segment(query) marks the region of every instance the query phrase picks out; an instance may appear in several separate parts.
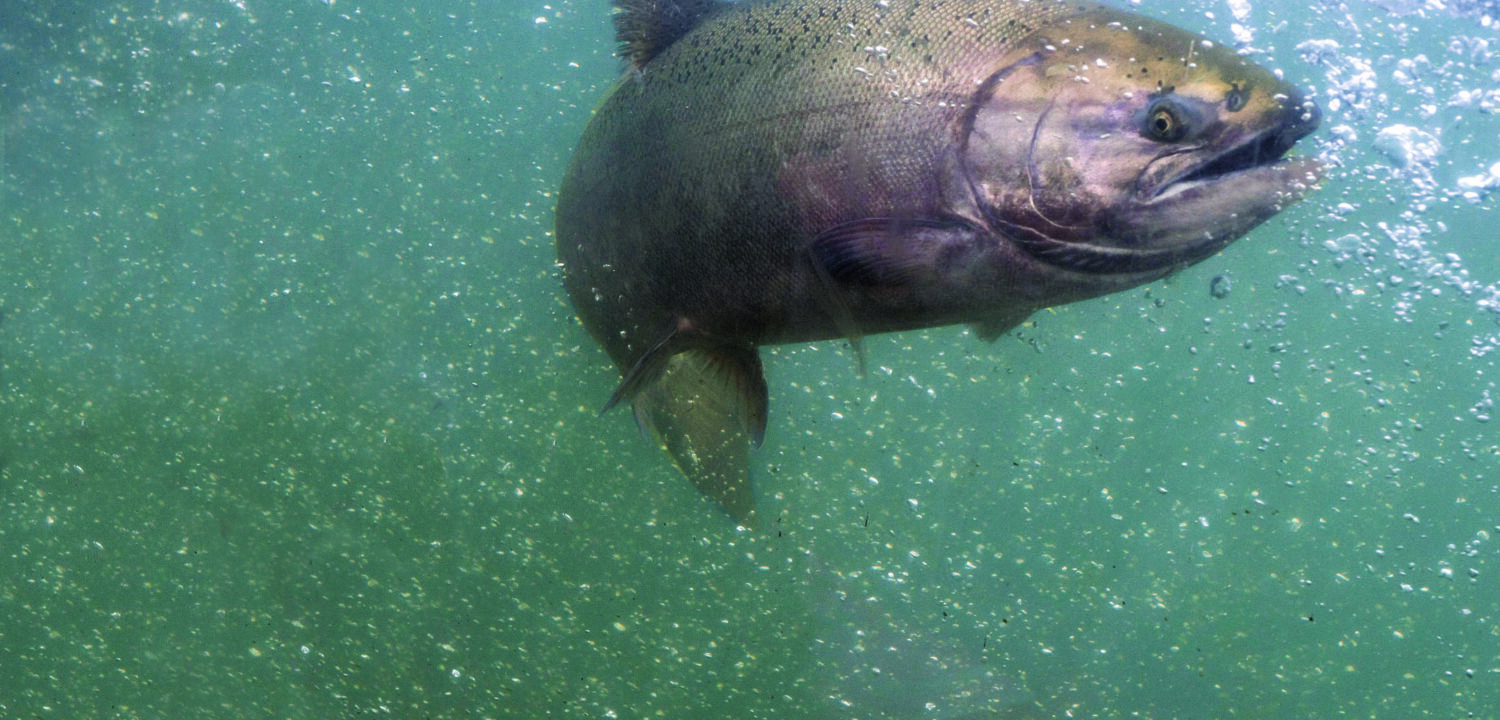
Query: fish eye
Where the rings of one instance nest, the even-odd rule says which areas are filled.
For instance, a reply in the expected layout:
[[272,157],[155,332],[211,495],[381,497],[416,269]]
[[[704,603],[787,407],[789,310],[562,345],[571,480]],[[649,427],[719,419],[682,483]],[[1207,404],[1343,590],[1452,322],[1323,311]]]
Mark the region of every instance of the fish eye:
[[1144,137],[1159,142],[1175,142],[1181,139],[1187,134],[1188,128],[1187,118],[1177,104],[1165,98],[1158,98],[1146,108],[1145,119],[1141,132]]
[[1226,94],[1225,101],[1225,107],[1228,112],[1236,112],[1244,108],[1248,101],[1250,92],[1248,88],[1242,88],[1236,83],[1232,83],[1230,91]]

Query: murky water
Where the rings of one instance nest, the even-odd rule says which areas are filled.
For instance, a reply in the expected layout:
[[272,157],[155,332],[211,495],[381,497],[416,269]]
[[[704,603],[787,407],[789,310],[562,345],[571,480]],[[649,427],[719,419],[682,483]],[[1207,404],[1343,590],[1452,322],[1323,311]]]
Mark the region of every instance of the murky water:
[[577,135],[617,69],[606,2],[446,3],[431,9],[346,0],[278,4],[187,0],[151,3],[8,2],[0,12],[0,717],[932,717],[1489,717],[1500,704],[1500,439],[1495,422],[1500,276],[1493,221],[1500,188],[1500,9],[1487,2],[1139,2],[1136,10],[1236,43],[1314,94],[1326,116],[1312,146],[1337,165],[1323,191],[1202,265],[1138,291],[1047,312],[990,346],[958,327],[867,339],[868,376],[838,342],[767,351],[773,415],[757,481],[767,532],[738,533],[620,413],[595,417],[617,376],[573,318],[558,281],[549,229],[555,188]]

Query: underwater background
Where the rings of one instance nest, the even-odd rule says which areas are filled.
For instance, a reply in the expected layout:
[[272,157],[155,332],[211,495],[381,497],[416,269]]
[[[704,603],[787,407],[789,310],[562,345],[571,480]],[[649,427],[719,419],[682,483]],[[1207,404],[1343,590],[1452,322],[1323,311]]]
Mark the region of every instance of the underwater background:
[[1136,2],[1133,9],[1236,45],[1311,93],[1325,113],[1323,128],[1299,147],[1335,163],[1322,190],[1201,265],[1134,291],[1049,311],[991,345],[961,327],[868,338],[865,378],[843,342],[767,348],[771,431],[754,458],[764,531],[744,532],[697,492],[622,411],[597,416],[619,376],[574,318],[560,285],[550,230],[556,186],[591,109],[619,72],[606,0],[459,2],[189,0],[0,2],[0,718],[1055,718],[1500,718],[1500,423],[1494,422],[1500,342],[1500,5],[1469,0]]

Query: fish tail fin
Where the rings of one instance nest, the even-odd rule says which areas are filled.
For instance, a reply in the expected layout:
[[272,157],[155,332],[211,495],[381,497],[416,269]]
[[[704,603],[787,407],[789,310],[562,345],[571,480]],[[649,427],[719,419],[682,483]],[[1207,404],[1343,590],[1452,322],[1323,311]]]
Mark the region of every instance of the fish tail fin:
[[755,348],[747,346],[716,346],[687,350],[670,356],[656,381],[638,390],[632,401],[638,423],[652,429],[680,469],[699,490],[717,502],[742,525],[756,530],[758,522],[749,474],[749,452],[752,443],[759,446],[765,434],[768,394],[762,363]]

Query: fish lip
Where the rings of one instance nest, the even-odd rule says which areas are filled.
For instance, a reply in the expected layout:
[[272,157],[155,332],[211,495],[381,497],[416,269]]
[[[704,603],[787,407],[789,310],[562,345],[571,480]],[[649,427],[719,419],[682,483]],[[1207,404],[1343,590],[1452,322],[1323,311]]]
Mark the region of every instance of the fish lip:
[[1220,173],[1200,174],[1203,168],[1212,164],[1215,160],[1211,159],[1181,174],[1177,179],[1161,184],[1147,197],[1140,200],[1140,204],[1147,207],[1189,201],[1211,192],[1225,192],[1219,188],[1228,185],[1279,187],[1274,192],[1299,198],[1307,193],[1291,188],[1294,180],[1313,186],[1322,179],[1323,163],[1316,158],[1305,156],[1279,157],[1273,161]]
[[1250,231],[1255,226],[1311,193],[1322,180],[1324,163],[1315,158],[1297,155],[1215,176],[1166,184],[1176,188],[1145,201],[1132,203],[1104,222],[1105,232],[1114,242],[1080,242],[1048,237],[1030,228],[1009,227],[1011,237],[1034,258],[1065,270],[1095,275],[1161,276],[1205,260]]

